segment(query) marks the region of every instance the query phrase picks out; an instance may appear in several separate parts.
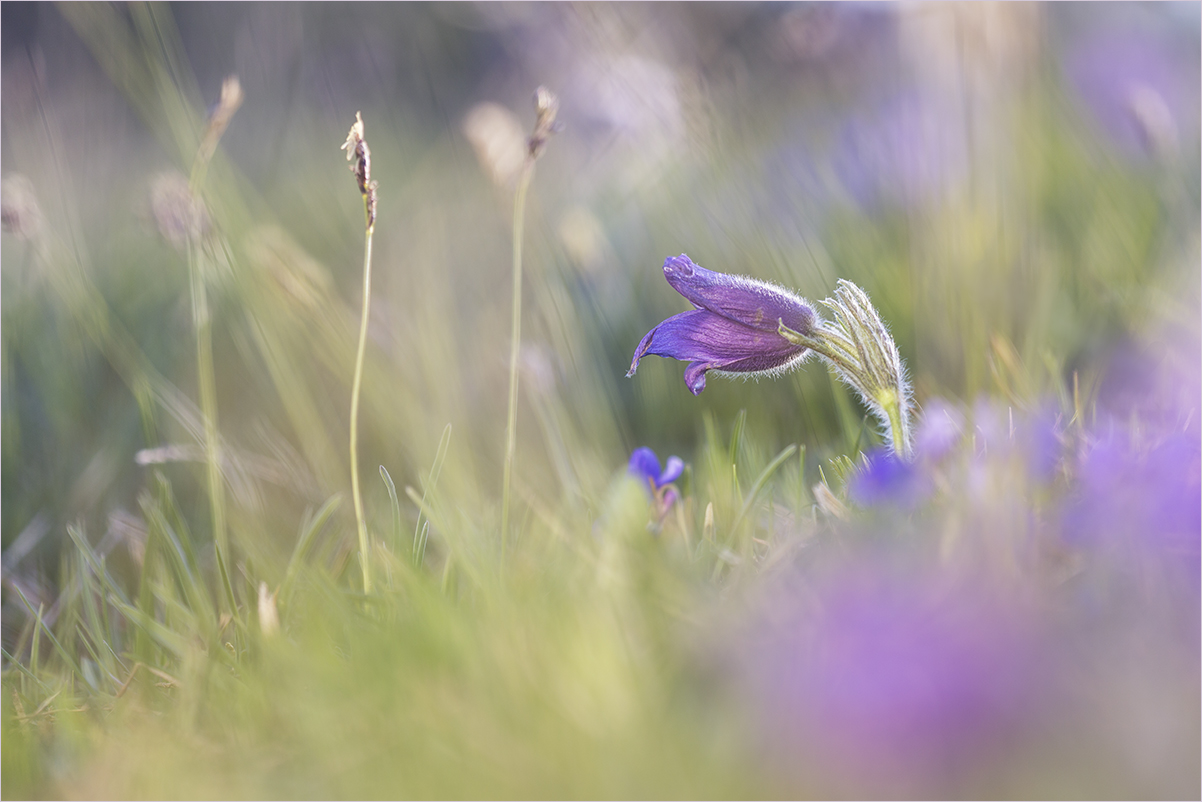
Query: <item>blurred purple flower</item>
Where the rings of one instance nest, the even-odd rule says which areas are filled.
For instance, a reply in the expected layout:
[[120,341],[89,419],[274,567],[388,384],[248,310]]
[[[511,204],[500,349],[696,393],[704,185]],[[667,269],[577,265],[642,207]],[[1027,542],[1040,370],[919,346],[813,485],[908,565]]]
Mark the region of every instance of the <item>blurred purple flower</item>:
[[853,120],[846,125],[834,157],[835,170],[847,190],[861,207],[874,208],[886,203],[920,203],[936,195],[943,185],[967,171],[967,152],[960,126],[954,116],[937,104],[912,95],[903,95],[886,103],[869,119]]
[[1164,556],[1181,558],[1197,579],[1202,542],[1202,449],[1196,437],[1174,433],[1148,450],[1138,448],[1126,431],[1119,430],[1094,445],[1079,466],[1076,492],[1064,515],[1064,535],[1070,543],[1096,546],[1131,547]]
[[959,410],[937,397],[926,402],[916,430],[914,448],[915,454],[920,460],[939,461],[957,445],[963,436],[964,428],[964,416]]
[[865,456],[865,463],[851,478],[848,489],[850,500],[863,507],[870,507],[886,505],[909,509],[919,506],[931,493],[931,483],[918,465],[901,459],[891,452],[880,450]]
[[1013,457],[1020,460],[1029,477],[1042,484],[1051,481],[1060,462],[1063,450],[1060,432],[1060,419],[1052,410],[1042,409],[1033,413],[1015,413],[1014,409],[982,396],[973,407],[973,432],[979,464],[993,457]]
[[1176,147],[1182,125],[1187,123],[1193,110],[1191,98],[1197,98],[1197,86],[1187,86],[1197,74],[1197,61],[1190,66],[1174,63],[1168,41],[1139,34],[1109,32],[1094,37],[1077,47],[1066,59],[1066,73],[1094,119],[1121,150],[1132,155],[1139,155],[1163,149]]
[[775,374],[799,365],[807,357],[808,349],[787,340],[778,332],[778,321],[783,321],[788,328],[807,335],[813,332],[818,317],[805,301],[788,291],[762,281],[710,271],[693,263],[685,254],[665,260],[663,271],[668,283],[697,308],[668,318],[649,331],[638,345],[627,376],[634,376],[642,356],[652,354],[690,362],[684,373],[685,384],[695,396],[705,388],[707,371],[714,370],[720,374]]
[[629,462],[628,469],[631,474],[641,478],[643,482],[648,484],[653,491],[657,490],[679,478],[683,472],[684,463],[678,456],[669,456],[666,466],[661,472],[658,458],[652,449],[645,447],[640,447],[633,452]]
[[773,605],[778,620],[762,629],[745,657],[773,742],[788,752],[783,756],[790,765],[800,758],[813,770],[833,773],[844,789],[860,794],[887,793],[891,796],[948,792],[939,785],[955,779],[947,774],[969,769],[975,760],[987,760],[1002,738],[1036,712],[1036,641],[1022,616],[974,593],[952,592],[931,577],[905,576],[872,567],[837,574],[816,588]]
[[628,472],[648,488],[656,503],[658,519],[662,519],[677,498],[677,490],[670,484],[683,474],[684,462],[678,456],[670,456],[661,472],[659,460],[653,450],[647,447],[640,447],[632,453],[628,466]]

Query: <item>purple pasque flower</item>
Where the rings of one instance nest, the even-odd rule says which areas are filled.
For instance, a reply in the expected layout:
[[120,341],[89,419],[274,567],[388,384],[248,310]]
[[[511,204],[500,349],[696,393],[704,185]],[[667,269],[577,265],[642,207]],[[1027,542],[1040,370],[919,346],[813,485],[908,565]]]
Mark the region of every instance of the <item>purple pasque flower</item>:
[[670,456],[661,472],[659,460],[653,450],[647,447],[640,447],[632,453],[628,466],[628,472],[647,487],[656,503],[658,518],[662,519],[677,499],[677,490],[670,484],[683,474],[684,462],[678,456]]
[[1069,543],[1114,548],[1128,555],[1134,551],[1153,553],[1188,566],[1196,582],[1198,575],[1198,558],[1202,548],[1202,453],[1196,436],[1177,433],[1169,434],[1156,443],[1141,447],[1133,435],[1121,429],[1094,443],[1077,468],[1077,488],[1064,513],[1063,525],[1065,538]]
[[1003,744],[1039,716],[1042,658],[1038,633],[1023,609],[994,598],[983,585],[866,562],[838,569],[816,583],[811,576],[770,599],[770,611],[754,627],[741,659],[768,743],[768,755],[781,759],[785,770],[830,783],[819,796],[955,796],[957,775],[989,761]]
[[669,284],[694,305],[696,309],[667,318],[647,333],[638,345],[627,376],[633,376],[642,357],[651,354],[689,362],[683,376],[690,391],[697,396],[705,387],[706,373],[712,370],[720,374],[774,375],[800,365],[809,353],[807,347],[791,342],[779,333],[780,322],[793,331],[808,335],[813,332],[818,321],[816,313],[803,299],[784,289],[755,279],[710,271],[695,264],[684,254],[664,260],[663,272]]
[[1066,60],[1066,74],[1096,123],[1125,154],[1137,156],[1175,148],[1190,118],[1197,119],[1197,61],[1176,56],[1176,43],[1169,36],[1152,36],[1132,31],[1115,30],[1096,35],[1074,48]]
[[850,500],[863,507],[874,507],[885,506],[903,509],[911,509],[922,504],[933,490],[925,469],[886,450],[879,450],[864,456],[864,463],[850,479],[848,493]]

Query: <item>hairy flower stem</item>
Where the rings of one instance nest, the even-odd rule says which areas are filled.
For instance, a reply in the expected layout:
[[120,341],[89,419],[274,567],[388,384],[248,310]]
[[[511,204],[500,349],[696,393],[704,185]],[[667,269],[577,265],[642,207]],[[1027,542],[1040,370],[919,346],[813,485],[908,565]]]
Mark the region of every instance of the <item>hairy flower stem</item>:
[[362,311],[352,390],[350,420],[350,456],[353,500],[356,518],[364,589],[365,593],[371,593],[370,552],[359,481],[357,440],[358,430],[358,412],[370,308],[372,235],[374,228],[367,195],[364,196],[366,224]]
[[503,475],[501,531],[501,549],[504,556],[509,530],[510,496],[512,472],[516,443],[518,380],[521,324],[522,260],[522,243],[526,198],[536,160],[532,157],[527,160],[519,178],[515,196],[513,223],[512,312],[512,325],[509,374],[508,410]]
[[[817,354],[840,380],[858,392],[870,408],[886,426],[894,452],[902,459],[908,460],[912,457],[911,436],[908,426],[908,416],[903,413],[902,405],[908,402],[893,386],[888,385],[879,377],[872,376],[864,344],[854,331],[832,329],[829,325],[818,324],[811,335],[796,332],[779,320],[778,332],[792,342],[804,346]],[[899,377],[892,377],[895,383]]]

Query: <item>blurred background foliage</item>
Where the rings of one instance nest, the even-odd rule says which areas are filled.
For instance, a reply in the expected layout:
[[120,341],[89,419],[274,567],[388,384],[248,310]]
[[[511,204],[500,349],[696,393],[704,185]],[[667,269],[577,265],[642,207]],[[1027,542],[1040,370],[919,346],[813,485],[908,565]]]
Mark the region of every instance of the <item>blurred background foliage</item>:
[[[465,722],[517,720],[544,702],[539,678],[464,681],[478,696],[430,702],[495,652],[509,654],[558,595],[571,597],[578,564],[544,544],[517,553],[539,603],[488,596],[487,559],[463,558],[456,576],[450,554],[493,554],[499,505],[508,343],[512,190],[534,114],[530,97],[540,83],[559,94],[563,126],[538,163],[528,213],[516,495],[522,527],[543,532],[549,545],[607,527],[613,482],[634,447],[683,456],[689,497],[709,498],[727,523],[772,455],[802,445],[767,493],[799,511],[816,468],[880,441],[858,403],[816,363],[774,382],[713,381],[693,399],[681,380],[681,364],[647,360],[634,381],[623,378],[639,337],[684,308],[661,276],[663,258],[682,252],[711,269],[775,281],[817,301],[831,294],[839,277],[864,286],[907,360],[918,404],[939,397],[969,408],[979,397],[1035,414],[1049,402],[1071,411],[1074,381],[1088,406],[1107,393],[1104,377],[1117,354],[1155,354],[1165,338],[1184,337],[1195,351],[1199,318],[1199,16],[1197,4],[3,4],[3,478],[4,650],[29,649],[30,609],[52,609],[72,570],[68,524],[108,560],[108,571],[137,588],[142,550],[155,541],[154,509],[194,539],[197,570],[212,570],[185,241],[199,225],[213,250],[206,264],[238,598],[253,608],[257,582],[284,583],[299,531],[332,495],[348,490],[347,416],[361,286],[362,205],[338,147],[361,110],[380,200],[375,234],[375,288],[361,414],[361,462],[374,530],[423,525],[404,488],[431,494],[430,587],[381,613],[425,647],[373,644],[362,632],[340,632],[354,606],[330,589],[296,603],[313,621],[301,651],[324,656],[291,676],[288,660],[264,646],[258,680],[230,684],[230,710],[243,710],[260,743],[297,728],[314,754],[347,726],[365,743],[373,718],[337,723],[255,717],[266,678],[367,712],[389,673],[357,685],[314,643],[349,638],[376,665],[432,661],[414,669],[425,683],[372,716],[409,715],[446,739],[441,751],[426,741],[388,743],[455,775],[457,754],[486,754],[446,715],[458,708]],[[614,751],[585,762],[554,727],[532,733],[527,749],[561,751],[560,771],[542,785],[493,785],[506,772],[481,770],[449,783],[405,786],[409,796],[771,794],[771,788],[723,775],[721,765],[676,785],[699,766],[671,686],[650,706],[646,698],[607,698],[633,686],[599,680],[581,698],[562,692],[595,741]],[[124,763],[137,759],[135,742],[104,747],[82,794],[393,796],[397,777],[365,779],[328,743],[325,787],[289,785],[297,750],[255,755],[270,769],[121,785]],[[605,673],[616,620],[575,622],[587,603],[546,621],[529,662]],[[246,98],[222,139],[195,219],[180,190],[223,80],[237,74]],[[625,576],[663,607],[636,617],[649,642],[673,654],[673,618],[705,584],[681,590],[654,560]],[[324,543],[331,587],[350,556],[354,532],[348,504],[334,511]],[[479,620],[463,618],[445,590],[470,583],[490,604]],[[453,433],[434,495],[430,475],[446,425]],[[400,495],[398,513],[376,479],[381,464]],[[683,522],[700,533],[705,504],[685,507]],[[629,785],[588,774],[617,764]],[[668,726],[663,755],[639,753]],[[160,738],[155,723],[137,730],[138,743]],[[5,718],[5,779],[13,738]],[[637,726],[642,742],[611,736]]]

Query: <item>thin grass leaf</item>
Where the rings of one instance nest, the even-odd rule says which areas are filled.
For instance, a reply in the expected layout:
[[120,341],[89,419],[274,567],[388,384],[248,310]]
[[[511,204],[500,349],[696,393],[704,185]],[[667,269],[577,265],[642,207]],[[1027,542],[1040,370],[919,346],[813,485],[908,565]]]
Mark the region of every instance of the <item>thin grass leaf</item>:
[[425,544],[422,538],[422,515],[426,507],[426,501],[429,495],[434,492],[449,445],[452,428],[449,422],[442,432],[436,454],[427,483],[423,483],[423,490],[422,499],[419,505],[419,514],[415,526],[413,546],[413,557],[415,565],[421,565],[424,559]]
[[188,524],[179,511],[171,484],[162,473],[156,471],[155,475],[158,493],[158,508],[162,517],[169,525],[171,530],[174,534],[179,553],[184,557],[191,573],[195,576],[200,576],[199,563]]
[[113,605],[128,618],[132,624],[138,627],[157,643],[178,658],[184,657],[187,651],[187,639],[176,633],[166,626],[153,618],[144,614],[138,609],[113,599]]
[[14,657],[7,651],[0,647],[0,654],[7,660],[9,665],[20,673],[34,682],[47,691],[49,687],[32,671],[24,666]]
[[207,588],[197,575],[194,562],[190,560],[190,549],[185,546],[183,541],[171,525],[158,505],[143,499],[143,512],[148,524],[148,530],[151,537],[157,536],[165,547],[163,551],[179,586],[192,609],[198,613],[203,613],[205,617],[214,621],[213,609]]
[[14,589],[30,613],[35,616],[36,623],[45,631],[46,635],[68,667],[86,683],[95,690],[95,686],[87,678],[76,660],[75,661],[46,625],[42,617],[39,605],[39,612],[35,612],[31,604],[18,586],[12,585]]
[[736,464],[739,454],[747,418],[747,409],[742,407],[736,415],[735,420],[733,424],[729,450],[729,457],[728,461],[732,466]]
[[328,499],[316,513],[303,524],[298,540],[288,564],[279,593],[280,602],[285,602],[289,598],[297,576],[308,557],[319,533],[323,530],[327,522],[342,502],[342,495],[336,494]]
[[86,538],[77,524],[68,524],[66,528],[69,535],[76,545],[78,550],[92,571],[100,580],[108,591],[125,603],[129,603],[124,592],[108,575],[103,565],[93,552]]
[[399,543],[400,535],[400,508],[395,485],[390,475],[385,466],[381,464],[379,467],[381,477],[385,484],[389,495],[392,525],[390,541],[395,545]]
[[31,646],[30,663],[31,670],[36,674],[40,672],[40,642],[41,628],[40,623],[44,610],[44,605],[40,602],[38,611],[32,622],[33,633]]
[[86,564],[81,567],[79,572],[82,584],[82,603],[86,627],[80,628],[80,634],[93,657],[105,672],[111,675],[116,673],[116,665],[107,654],[107,650],[100,650],[105,653],[103,657],[89,645],[89,641],[96,646],[107,644],[112,634],[103,626],[97,598],[103,603],[103,592]]
[[[90,633],[81,622],[75,628],[77,638],[83,645],[91,657],[94,664],[100,667],[115,685],[119,685],[120,681],[114,672],[110,671],[106,664],[110,661],[101,657],[101,651],[93,641]],[[81,666],[87,666],[85,661]]]
[[737,531],[740,525],[754,503],[758,495],[769,479],[797,449],[796,444],[790,444],[778,454],[760,474],[754,482],[746,499],[731,528],[732,535]]

